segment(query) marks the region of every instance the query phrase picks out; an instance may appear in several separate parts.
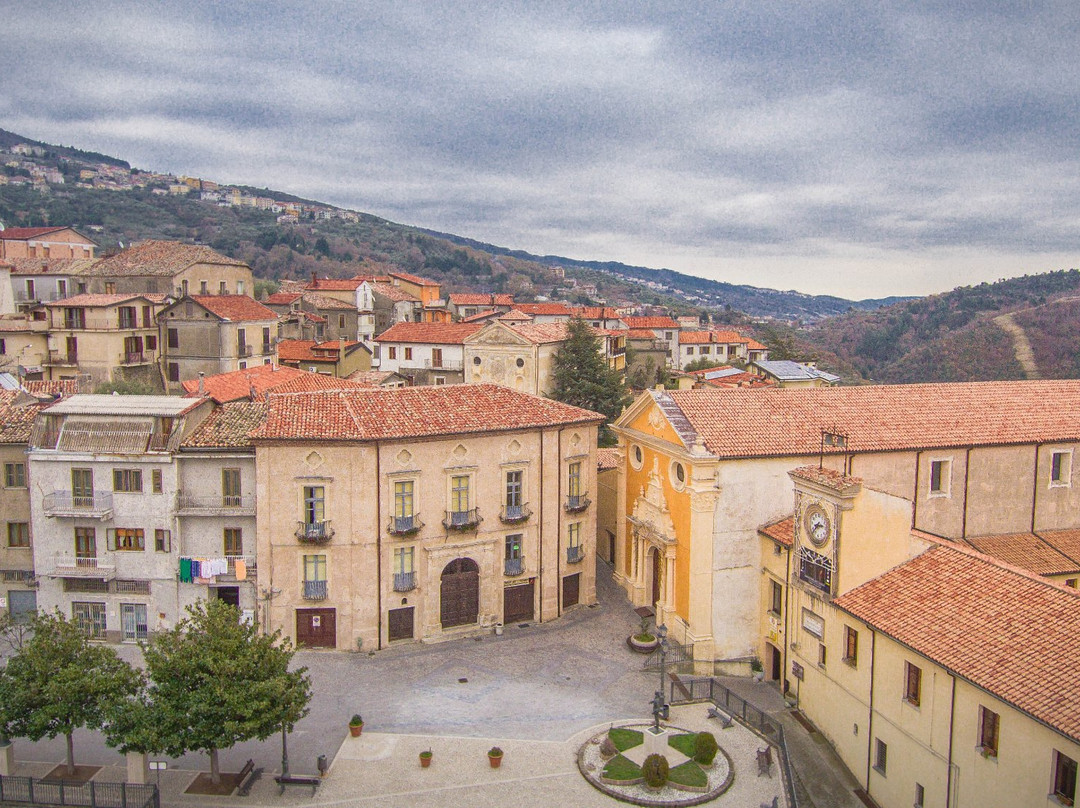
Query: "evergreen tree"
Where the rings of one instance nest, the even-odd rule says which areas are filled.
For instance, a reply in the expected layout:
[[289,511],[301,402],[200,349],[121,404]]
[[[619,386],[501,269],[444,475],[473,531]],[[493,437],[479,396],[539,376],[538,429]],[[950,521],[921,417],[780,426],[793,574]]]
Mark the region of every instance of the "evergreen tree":
[[605,422],[600,429],[598,438],[600,445],[614,445],[614,437],[607,425],[618,416],[629,402],[630,396],[623,382],[622,374],[609,366],[600,349],[600,342],[590,326],[584,320],[575,317],[569,321],[567,328],[567,338],[553,357],[553,387],[551,398],[572,405],[595,411],[605,416]]
[[54,614],[39,614],[32,621],[30,635],[0,673],[0,735],[27,738],[32,741],[64,735],[66,739],[66,769],[68,775],[75,775],[72,732],[79,728],[97,729],[103,726],[115,704],[127,698],[138,689],[139,675],[109,647],[92,644],[82,627],[58,612]]
[[305,668],[289,671],[294,651],[288,639],[281,640],[279,631],[269,636],[260,634],[255,626],[241,621],[238,609],[215,599],[188,607],[188,616],[172,630],[154,635],[144,651],[149,684],[145,699],[133,701],[134,716],[119,721],[114,734],[122,746],[145,751],[161,751],[175,757],[197,749],[210,755],[212,782],[220,782],[218,751],[252,738],[263,740],[284,727],[287,732],[307,713],[312,687]]

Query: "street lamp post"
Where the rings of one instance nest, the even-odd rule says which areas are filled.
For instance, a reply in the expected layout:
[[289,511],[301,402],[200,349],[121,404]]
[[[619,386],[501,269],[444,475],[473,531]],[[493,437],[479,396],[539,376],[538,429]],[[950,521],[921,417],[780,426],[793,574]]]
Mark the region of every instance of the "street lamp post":
[[658,648],[660,655],[660,673],[659,688],[656,692],[653,702],[654,726],[654,732],[659,734],[660,728],[659,723],[664,710],[665,701],[664,696],[667,644],[666,640],[667,632],[666,624],[656,626],[655,632],[659,641]]
[[287,747],[287,740],[286,723],[283,719],[282,726],[282,778],[286,778],[289,777],[289,765]]

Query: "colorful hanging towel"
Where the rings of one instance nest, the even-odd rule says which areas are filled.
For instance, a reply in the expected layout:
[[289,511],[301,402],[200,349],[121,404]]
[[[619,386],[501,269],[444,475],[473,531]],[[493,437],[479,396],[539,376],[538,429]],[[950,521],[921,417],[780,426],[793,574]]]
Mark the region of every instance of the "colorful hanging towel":
[[192,569],[192,560],[188,558],[180,558],[180,582],[192,582],[193,578]]
[[244,559],[235,559],[234,563],[235,577],[236,581],[241,581],[246,580],[246,565]]

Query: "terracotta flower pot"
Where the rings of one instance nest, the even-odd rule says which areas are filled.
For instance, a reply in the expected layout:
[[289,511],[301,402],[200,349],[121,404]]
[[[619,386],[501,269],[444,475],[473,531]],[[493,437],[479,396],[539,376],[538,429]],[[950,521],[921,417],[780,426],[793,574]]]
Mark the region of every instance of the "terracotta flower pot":
[[432,761],[432,754],[429,752],[425,753],[420,753],[419,757],[421,768],[428,768]]
[[350,724],[349,727],[351,737],[358,737],[362,734],[363,724],[355,725]]
[[489,755],[489,763],[492,768],[499,768],[501,764],[502,760],[502,755],[497,756]]

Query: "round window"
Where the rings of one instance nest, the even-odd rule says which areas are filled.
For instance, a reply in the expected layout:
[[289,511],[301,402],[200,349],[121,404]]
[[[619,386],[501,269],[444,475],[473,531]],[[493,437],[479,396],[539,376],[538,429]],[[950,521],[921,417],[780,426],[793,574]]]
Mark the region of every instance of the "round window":
[[642,448],[638,445],[632,445],[630,461],[634,468],[640,470],[643,464],[643,453]]
[[677,462],[674,466],[674,473],[677,483],[681,484],[685,483],[686,475],[684,466]]
[[474,357],[473,362],[475,366],[479,366],[481,363],[481,359],[479,356],[475,356],[477,357]]
[[516,360],[516,364],[518,368],[523,368],[525,363],[524,359],[523,358],[519,358]]

